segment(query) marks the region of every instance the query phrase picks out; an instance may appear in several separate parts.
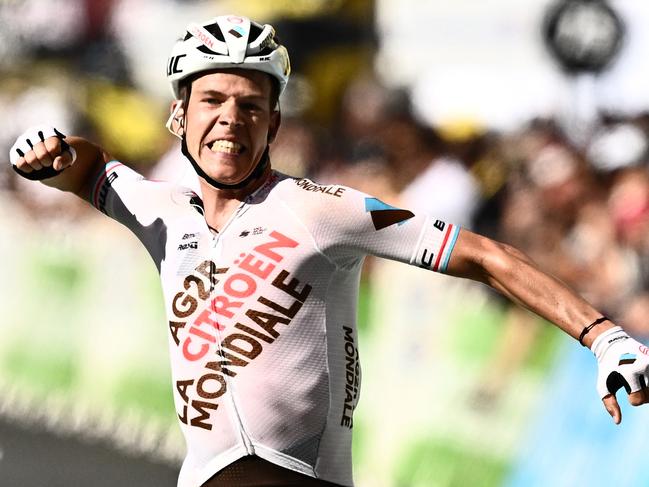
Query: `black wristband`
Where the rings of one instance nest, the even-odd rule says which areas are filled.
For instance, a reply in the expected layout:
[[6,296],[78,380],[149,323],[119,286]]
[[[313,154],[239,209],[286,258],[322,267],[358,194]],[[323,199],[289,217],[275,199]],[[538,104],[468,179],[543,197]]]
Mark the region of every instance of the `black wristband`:
[[582,346],[586,345],[582,342],[585,337],[590,331],[593,328],[599,324],[605,321],[610,321],[609,317],[603,316],[602,316],[589,325],[584,328],[581,333],[579,337],[579,342]]

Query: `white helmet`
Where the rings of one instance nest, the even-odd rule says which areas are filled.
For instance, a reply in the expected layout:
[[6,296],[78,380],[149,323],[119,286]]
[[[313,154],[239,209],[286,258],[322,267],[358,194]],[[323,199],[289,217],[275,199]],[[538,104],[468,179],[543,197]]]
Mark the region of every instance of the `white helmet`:
[[286,86],[290,73],[290,63],[287,49],[276,41],[274,28],[270,24],[261,25],[247,18],[233,15],[217,16],[202,24],[189,23],[185,37],[177,41],[173,48],[167,64],[167,75],[175,98],[180,99],[180,82],[196,73],[217,69],[237,68],[261,71],[269,74],[279,81],[279,94]]

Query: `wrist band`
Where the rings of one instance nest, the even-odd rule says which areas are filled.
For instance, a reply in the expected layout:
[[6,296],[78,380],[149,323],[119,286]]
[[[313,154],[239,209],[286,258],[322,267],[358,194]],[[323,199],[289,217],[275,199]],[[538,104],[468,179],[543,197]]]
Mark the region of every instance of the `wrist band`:
[[589,325],[584,328],[581,333],[579,337],[579,342],[582,346],[586,346],[583,342],[584,337],[590,332],[590,330],[599,324],[605,321],[610,321],[609,317],[603,316],[602,316]]

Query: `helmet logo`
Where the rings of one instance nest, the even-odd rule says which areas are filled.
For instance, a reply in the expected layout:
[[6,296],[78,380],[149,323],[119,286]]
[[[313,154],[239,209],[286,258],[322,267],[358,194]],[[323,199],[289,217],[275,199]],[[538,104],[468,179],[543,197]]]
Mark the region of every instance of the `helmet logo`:
[[227,33],[237,38],[240,38],[244,36],[245,34],[245,32],[241,27],[237,26],[233,28]]
[[204,45],[213,50],[214,50],[214,43],[211,37],[205,32],[197,26],[193,25],[187,30],[195,37],[201,41]]
[[227,16],[227,21],[234,24],[240,24],[244,22],[243,18],[236,16],[229,16],[228,18]]
[[182,71],[183,70],[179,68],[179,62],[182,58],[186,57],[186,54],[181,54],[176,56],[172,56],[169,60],[167,67],[167,75],[170,76],[174,74],[181,73]]

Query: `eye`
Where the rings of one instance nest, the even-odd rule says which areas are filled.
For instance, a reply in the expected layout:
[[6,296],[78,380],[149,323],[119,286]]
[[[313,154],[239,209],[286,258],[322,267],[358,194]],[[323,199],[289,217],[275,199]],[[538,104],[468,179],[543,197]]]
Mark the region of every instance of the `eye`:
[[249,112],[255,112],[255,113],[263,110],[261,103],[249,101],[245,101],[240,104],[241,109],[242,109]]

